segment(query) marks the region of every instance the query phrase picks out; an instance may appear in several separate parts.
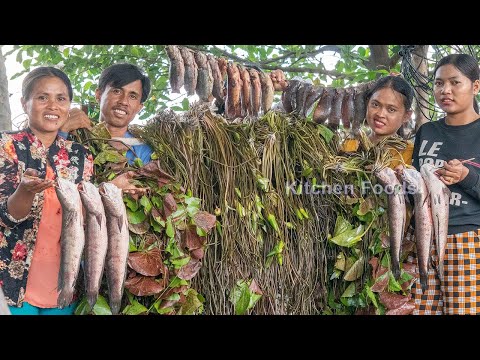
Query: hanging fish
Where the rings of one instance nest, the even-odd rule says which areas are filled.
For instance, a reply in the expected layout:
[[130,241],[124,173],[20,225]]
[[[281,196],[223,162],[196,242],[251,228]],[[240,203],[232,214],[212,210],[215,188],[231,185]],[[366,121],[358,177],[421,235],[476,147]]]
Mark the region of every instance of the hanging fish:
[[167,54],[170,60],[169,79],[170,85],[173,93],[180,93],[181,86],[184,86],[184,81],[185,71],[184,62],[178,47],[174,45],[167,45],[166,50]]

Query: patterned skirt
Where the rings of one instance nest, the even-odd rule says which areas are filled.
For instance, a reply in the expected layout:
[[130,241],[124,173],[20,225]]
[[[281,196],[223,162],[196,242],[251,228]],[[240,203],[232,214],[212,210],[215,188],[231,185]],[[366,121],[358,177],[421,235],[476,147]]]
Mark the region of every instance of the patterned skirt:
[[[469,314],[473,315],[480,313],[480,230],[448,235],[445,253],[444,266],[444,282],[439,279],[437,270],[438,264],[438,258],[434,244],[432,244],[431,261],[429,265],[427,291],[423,293],[420,285],[418,267],[416,271],[417,281],[412,285],[411,292],[415,305],[414,315],[440,315],[444,314],[451,315]],[[417,264],[416,254],[412,252],[407,259],[407,263]]]

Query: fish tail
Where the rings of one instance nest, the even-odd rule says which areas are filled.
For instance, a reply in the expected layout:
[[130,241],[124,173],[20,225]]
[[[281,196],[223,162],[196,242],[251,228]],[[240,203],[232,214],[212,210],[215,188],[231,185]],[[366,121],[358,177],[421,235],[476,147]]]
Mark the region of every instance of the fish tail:
[[438,267],[438,272],[439,278],[443,283],[444,275],[444,269],[443,262],[439,262]]
[[420,282],[423,295],[424,293],[425,295],[428,285],[428,275],[424,273],[420,273]]
[[65,289],[65,288],[61,290],[58,296],[57,304],[58,308],[62,309],[65,307],[70,305],[72,301],[73,297],[73,289]]
[[400,276],[401,270],[400,272],[400,267],[398,262],[394,260],[393,262],[392,260],[392,272],[393,274],[395,279],[398,280]]
[[391,267],[391,270],[396,280],[397,279],[398,280],[400,273],[399,256],[398,251],[396,251],[394,246],[390,245]]
[[113,315],[117,315],[119,313],[121,305],[121,298],[119,299],[111,299],[110,302],[110,307]]
[[93,309],[97,301],[98,296],[98,292],[93,291],[89,291],[88,293],[87,291],[87,301],[91,308]]

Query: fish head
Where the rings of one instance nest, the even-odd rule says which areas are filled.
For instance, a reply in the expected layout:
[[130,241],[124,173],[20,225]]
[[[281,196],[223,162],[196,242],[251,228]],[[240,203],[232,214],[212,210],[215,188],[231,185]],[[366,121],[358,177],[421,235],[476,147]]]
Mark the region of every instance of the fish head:
[[112,183],[106,182],[102,182],[99,186],[99,190],[105,210],[114,215],[118,216],[122,215],[122,212],[125,211],[125,207],[123,203],[122,190]]
[[403,168],[400,174],[401,177],[403,181],[411,187],[413,187],[414,188],[412,190],[416,193],[420,192],[424,189],[421,185],[424,180],[423,179],[421,174],[416,169],[412,168]]
[[432,189],[441,189],[441,191],[447,198],[451,198],[451,192],[447,186],[443,183],[435,173],[437,168],[430,164],[423,164],[420,170],[421,174],[425,181],[426,186],[432,191]]
[[385,167],[385,168],[374,171],[374,174],[378,181],[383,185],[390,184],[396,180],[396,176],[394,170],[388,167]]
[[64,210],[74,211],[78,209],[79,194],[78,189],[76,184],[68,180],[58,177],[56,180],[57,185],[55,189],[58,198]]
[[436,168],[431,164],[426,163],[421,166],[420,171],[421,175],[430,182],[435,182],[433,183],[440,182],[441,182],[435,173]]
[[79,191],[83,206],[90,212],[94,212],[94,213],[98,212],[100,207],[101,207],[103,211],[103,207],[101,197],[98,189],[95,185],[91,183],[86,181],[82,181],[79,185],[78,190]]

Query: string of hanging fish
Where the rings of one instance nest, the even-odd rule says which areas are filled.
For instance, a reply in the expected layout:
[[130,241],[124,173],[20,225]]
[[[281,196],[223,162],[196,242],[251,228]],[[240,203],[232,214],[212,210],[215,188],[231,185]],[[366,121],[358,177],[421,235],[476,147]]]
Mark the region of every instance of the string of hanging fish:
[[281,100],[281,107],[286,113],[305,118],[311,115],[314,122],[325,125],[335,130],[342,124],[344,128],[357,135],[364,121],[366,112],[366,94],[376,82],[372,81],[344,88],[315,85],[308,81],[297,79],[287,80],[282,70],[278,68],[268,73],[255,66],[243,65],[184,47],[175,45],[167,45],[166,51],[170,61],[169,78],[172,93],[180,93],[183,86],[188,96],[197,94],[201,101],[211,103],[215,98],[215,105],[219,108],[224,107],[224,116],[229,120],[248,117],[258,117],[272,109],[275,91],[282,91]]

